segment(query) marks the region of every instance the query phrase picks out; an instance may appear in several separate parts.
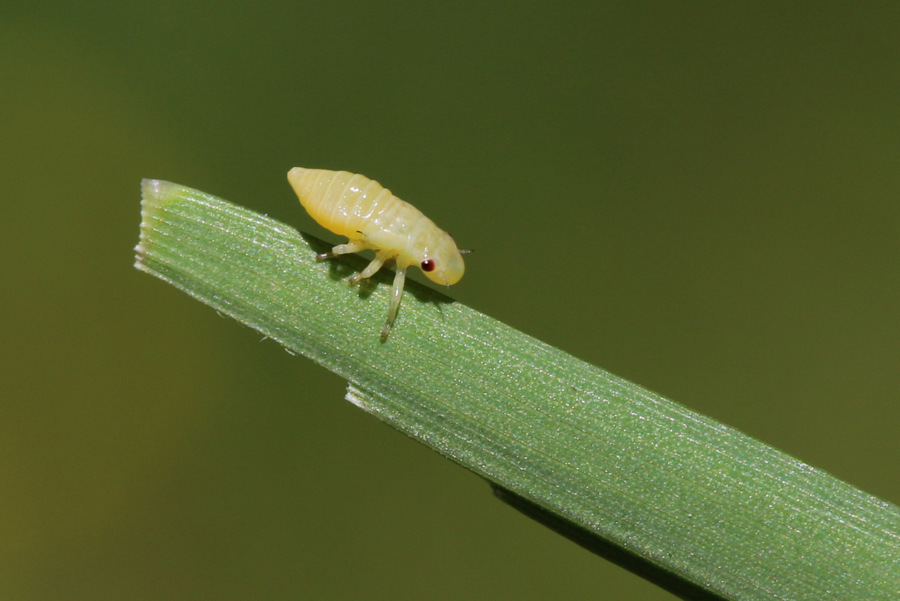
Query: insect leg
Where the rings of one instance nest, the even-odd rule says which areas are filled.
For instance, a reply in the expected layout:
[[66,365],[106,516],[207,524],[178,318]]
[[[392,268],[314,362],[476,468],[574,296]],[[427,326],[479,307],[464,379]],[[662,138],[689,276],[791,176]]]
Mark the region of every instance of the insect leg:
[[341,255],[355,253],[368,248],[365,244],[360,241],[350,241],[347,243],[334,246],[330,252],[317,254],[315,258],[317,261],[321,261]]
[[406,267],[397,266],[391,297],[391,300],[386,323],[381,333],[381,340],[386,340],[396,317],[403,291],[405,281]]
[[349,283],[352,285],[363,279],[370,277],[378,271],[386,260],[383,256],[377,255],[363,271],[349,278]]

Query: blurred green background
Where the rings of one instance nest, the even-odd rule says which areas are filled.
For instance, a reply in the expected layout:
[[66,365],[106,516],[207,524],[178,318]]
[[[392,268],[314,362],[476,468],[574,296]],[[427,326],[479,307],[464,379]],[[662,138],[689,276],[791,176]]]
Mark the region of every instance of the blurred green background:
[[178,2],[9,2],[0,9],[2,232],[2,400],[0,406],[0,597],[6,599],[388,598],[397,599],[672,599],[670,595],[564,540],[493,499],[484,482],[342,401],[345,382],[131,267],[138,231],[140,178],[163,178],[214,193],[331,240],[301,209],[284,176],[291,166],[348,169],[379,179],[473,249],[465,279],[449,292],[459,300],[578,356],[749,433],[890,502],[899,503],[900,348],[900,3],[758,2],[742,6],[701,3],[516,2]]

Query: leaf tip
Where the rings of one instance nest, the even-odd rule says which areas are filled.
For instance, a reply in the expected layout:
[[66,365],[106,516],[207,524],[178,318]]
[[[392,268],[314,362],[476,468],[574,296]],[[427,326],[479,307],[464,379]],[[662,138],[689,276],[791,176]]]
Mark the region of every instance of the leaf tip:
[[148,244],[154,220],[166,202],[173,200],[172,188],[180,186],[163,180],[144,178],[141,182],[141,219],[139,237],[139,241],[135,248],[135,267],[141,269],[144,261],[148,254]]

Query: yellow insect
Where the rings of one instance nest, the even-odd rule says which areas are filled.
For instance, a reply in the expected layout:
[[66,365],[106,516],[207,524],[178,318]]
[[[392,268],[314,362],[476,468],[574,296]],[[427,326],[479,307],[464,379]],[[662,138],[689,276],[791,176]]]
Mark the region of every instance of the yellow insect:
[[315,259],[320,260],[368,249],[375,250],[375,259],[362,271],[349,279],[351,285],[376,273],[386,261],[395,260],[396,269],[387,321],[381,333],[381,340],[386,339],[395,320],[402,295],[407,267],[417,264],[429,279],[439,284],[452,285],[460,280],[464,272],[464,264],[461,253],[452,237],[410,204],[398,198],[377,182],[364,176],[343,171],[333,171],[295,167],[288,172],[288,179],[303,206],[316,222],[336,234],[349,237],[347,243],[334,246],[331,252],[317,255]]

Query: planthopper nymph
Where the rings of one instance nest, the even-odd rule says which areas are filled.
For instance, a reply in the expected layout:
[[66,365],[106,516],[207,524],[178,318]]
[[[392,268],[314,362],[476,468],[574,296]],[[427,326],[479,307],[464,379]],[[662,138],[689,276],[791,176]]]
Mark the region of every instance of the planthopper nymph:
[[386,339],[396,317],[403,291],[407,267],[418,265],[429,279],[439,284],[452,285],[460,280],[464,272],[464,263],[459,249],[451,236],[439,228],[416,208],[395,196],[377,182],[364,176],[343,171],[335,171],[295,167],[288,172],[288,179],[304,208],[317,223],[336,234],[348,237],[348,242],[333,247],[330,253],[316,255],[318,260],[369,249],[375,251],[375,257],[363,271],[350,278],[351,285],[375,274],[385,262],[394,259],[396,270],[387,320],[381,334],[381,340]]

